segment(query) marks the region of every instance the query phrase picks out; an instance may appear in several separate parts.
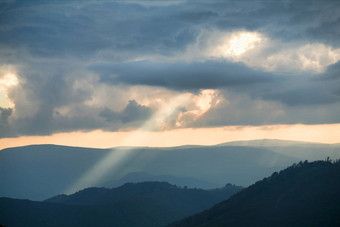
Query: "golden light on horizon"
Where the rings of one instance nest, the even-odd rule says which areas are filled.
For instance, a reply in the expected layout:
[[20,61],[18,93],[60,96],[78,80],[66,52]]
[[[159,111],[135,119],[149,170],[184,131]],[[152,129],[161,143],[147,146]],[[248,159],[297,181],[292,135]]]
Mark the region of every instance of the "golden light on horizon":
[[[54,144],[72,146],[100,148],[109,148],[121,146],[139,146],[162,147],[167,147],[185,145],[210,145],[239,140],[268,139],[276,139],[323,143],[340,143],[340,124],[331,124],[309,125],[295,124],[297,125],[276,125],[254,126],[233,126],[210,128],[188,128],[160,131],[149,131],[141,130],[114,132],[106,132],[99,130],[88,132],[81,132],[59,133],[48,136],[24,136],[16,138],[4,138],[0,139],[0,149],[11,147],[28,145],[33,144]],[[126,138],[143,138],[135,140]]]

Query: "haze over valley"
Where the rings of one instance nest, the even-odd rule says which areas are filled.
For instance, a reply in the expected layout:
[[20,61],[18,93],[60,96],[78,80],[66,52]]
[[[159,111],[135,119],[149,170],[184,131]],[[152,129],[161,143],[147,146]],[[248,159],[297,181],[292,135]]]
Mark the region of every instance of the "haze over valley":
[[0,190],[0,196],[25,199],[40,200],[62,193],[73,193],[88,187],[114,187],[131,182],[156,181],[165,181],[183,187],[209,189],[221,187],[228,183],[244,186],[248,186],[268,175],[300,161],[310,161],[331,159],[335,160],[340,158],[340,145],[335,145],[304,143],[291,141],[269,140],[257,140],[255,141],[248,141],[227,143],[214,146],[187,146],[168,148],[127,148],[97,149],[48,145],[34,145],[25,147],[9,148],[0,151],[0,181],[4,183]]

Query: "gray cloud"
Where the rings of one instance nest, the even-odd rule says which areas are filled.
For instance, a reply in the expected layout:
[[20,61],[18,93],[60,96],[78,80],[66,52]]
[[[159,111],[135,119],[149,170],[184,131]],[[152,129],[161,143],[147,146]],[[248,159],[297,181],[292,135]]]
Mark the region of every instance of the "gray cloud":
[[328,82],[319,78],[332,78],[339,75],[338,63],[331,65],[325,73],[313,76],[305,73],[292,76],[259,71],[251,69],[241,64],[230,63],[214,61],[187,63],[160,63],[143,61],[121,64],[100,63],[89,67],[101,75],[101,82],[114,84],[123,83],[133,85],[137,85],[160,86],[177,90],[219,89],[226,89],[236,92],[247,93],[254,97],[277,101],[292,106],[322,104],[340,102],[340,97],[338,93],[338,83]]
[[[77,89],[74,88],[74,78],[72,78],[72,67],[74,66],[74,62],[70,63],[64,62],[62,67],[59,65],[61,61],[48,60],[44,60],[41,62],[30,62],[21,65],[21,69],[19,72],[21,83],[15,88],[10,91],[9,96],[15,103],[15,114],[13,115],[12,126],[16,133],[21,134],[36,134],[41,135],[59,132],[60,125],[66,125],[56,123],[56,119],[61,118],[58,114],[57,109],[61,107],[74,106],[80,106],[80,104],[91,97],[90,93],[84,89],[79,88]],[[89,121],[86,125],[84,123],[82,127],[86,129],[93,121]],[[61,131],[67,131],[70,129],[62,129]],[[84,107],[79,107],[79,110],[84,109]],[[77,120],[75,120],[73,124],[70,125],[76,124]],[[87,110],[84,112],[91,112]]]
[[10,108],[1,108],[0,106],[0,137],[9,136],[12,134],[8,121],[8,120],[11,115],[13,110]]
[[318,105],[335,104],[340,102],[340,61],[329,66],[325,72],[314,76],[310,75],[306,75],[299,78],[290,78],[282,84],[277,84],[276,88],[265,93],[261,94],[261,97],[268,100],[275,100],[290,106],[299,106]]
[[315,0],[309,1],[290,1],[282,0],[280,1],[257,1],[253,2],[243,1],[239,1],[223,2],[218,2],[218,4],[203,4],[208,8],[212,7],[215,11],[219,12],[220,18],[214,22],[219,28],[228,30],[233,29],[259,30],[267,34],[272,37],[285,40],[298,40],[311,42],[313,41],[325,43],[334,47],[339,47],[337,28],[340,26],[340,17],[338,13],[340,9],[340,5],[338,1],[319,1]]
[[129,4],[119,1],[76,2],[54,1],[49,2],[37,1],[24,2],[18,1],[10,3],[3,3],[0,19],[2,25],[0,43],[14,48],[27,48],[34,56],[74,56],[78,58],[90,58],[95,54],[103,50],[116,52],[115,57],[120,58],[123,52],[130,55],[153,54],[171,55],[183,49],[197,38],[202,28],[218,28],[225,30],[245,29],[250,30],[259,30],[277,38],[326,42],[334,46],[338,46],[338,31],[340,16],[335,12],[339,12],[340,4],[336,1],[311,1],[306,5],[306,1],[258,1],[252,2],[244,1],[180,2],[180,6],[153,6]]
[[[61,2],[55,1],[48,3],[34,1],[29,3],[15,2],[6,6],[0,19],[6,25],[2,27],[2,35],[0,38],[0,42],[5,45],[17,48],[27,48],[32,55],[46,57],[50,56],[55,57],[74,56],[78,58],[91,58],[93,54],[103,50],[125,52],[137,54],[154,53],[169,54],[184,47],[195,38],[198,33],[198,29],[187,27],[185,23],[173,17],[173,13],[180,10],[173,7],[149,7],[113,1],[91,2]],[[118,57],[122,53],[117,53]]]
[[[189,119],[189,126],[198,127],[209,127],[219,125],[247,125],[304,123],[308,124],[323,123],[340,123],[339,114],[340,91],[339,86],[340,62],[329,66],[326,72],[318,75],[308,75],[304,72],[293,75],[284,75],[251,68],[239,63],[234,63],[219,59],[182,62],[178,61],[162,60],[178,56],[199,39],[202,29],[228,31],[242,30],[259,31],[269,37],[288,42],[307,43],[320,42],[334,47],[339,47],[340,5],[338,1],[239,1],[180,1],[175,4],[160,4],[153,2],[142,4],[118,1],[1,1],[0,6],[0,63],[6,65],[11,65],[16,68],[20,82],[18,86],[10,89],[8,95],[15,104],[15,109],[0,108],[0,137],[27,135],[43,135],[66,131],[102,129],[114,131],[129,127],[137,127],[150,117],[156,107],[144,106],[127,96],[121,97],[122,91],[110,91],[119,87],[145,86],[152,90],[162,87],[175,93],[188,92],[198,94],[201,89],[218,89],[227,102],[212,108],[197,120]],[[94,100],[105,84],[107,90],[101,95],[112,101],[102,104]],[[190,108],[183,107],[172,114],[170,122],[174,127],[178,114],[188,112]],[[92,81],[85,81],[93,76]]]
[[106,108],[99,113],[99,115],[109,122],[114,121],[112,122],[120,121],[123,123],[127,123],[137,121],[144,121],[149,119],[151,115],[152,111],[149,107],[142,105],[138,104],[135,100],[129,100],[128,104],[121,112],[117,112],[112,110],[108,108]]
[[[321,74],[319,79],[322,80],[335,80],[340,79],[340,62],[336,62],[338,63],[333,64],[328,67],[326,72],[323,74]],[[339,84],[339,81],[338,82]]]
[[133,121],[147,120],[151,115],[151,109],[145,106],[141,105],[140,105],[134,100],[130,100],[128,104],[124,110],[122,112],[122,122],[125,123]]
[[141,61],[139,62],[135,62],[120,64],[99,63],[91,66],[90,69],[100,74],[101,76],[101,81],[105,83],[123,83],[133,85],[138,85],[161,86],[176,90],[205,89],[229,87],[270,82],[276,80],[282,80],[274,74],[253,70],[241,64],[229,63],[221,61],[216,61],[185,63],[178,62],[176,63],[162,63],[146,61]]
[[227,91],[222,93],[224,100],[221,104],[211,109],[201,117],[195,121],[189,121],[184,127],[213,127],[231,125],[235,126],[239,125],[246,126],[254,126],[280,124],[325,124],[338,123],[340,107],[339,103],[331,103],[326,105],[314,104],[306,105],[302,106],[283,103],[277,100],[265,100],[253,97],[248,94],[241,94]]
[[291,78],[283,83],[281,84],[276,84],[274,88],[258,94],[258,96],[266,100],[272,100],[280,102],[289,106],[299,106],[320,105],[324,105],[336,103],[340,102],[339,87],[339,81],[320,80],[320,77],[328,77],[328,71],[324,74],[315,76],[308,76],[298,79]]

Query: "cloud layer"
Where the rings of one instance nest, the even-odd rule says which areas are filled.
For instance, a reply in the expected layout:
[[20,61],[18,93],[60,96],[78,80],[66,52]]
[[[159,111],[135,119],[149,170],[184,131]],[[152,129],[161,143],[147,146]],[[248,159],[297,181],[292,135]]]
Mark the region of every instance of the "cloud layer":
[[206,127],[232,125],[291,124],[301,123],[306,124],[340,123],[340,97],[340,42],[339,38],[340,14],[340,4],[336,1],[269,1],[248,2],[244,1],[172,1],[164,3],[152,1],[83,1],[26,1],[5,1],[0,4],[0,137],[10,137],[24,135],[49,135],[57,132],[86,131],[100,129],[108,131],[131,130],[142,127],[153,130],[193,127]]

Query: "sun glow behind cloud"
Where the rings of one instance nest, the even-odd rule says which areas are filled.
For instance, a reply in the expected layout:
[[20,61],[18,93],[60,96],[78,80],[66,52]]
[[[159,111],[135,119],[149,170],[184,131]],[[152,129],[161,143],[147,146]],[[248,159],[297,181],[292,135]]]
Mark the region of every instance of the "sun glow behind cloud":
[[335,63],[340,60],[340,48],[335,49],[325,44],[314,42],[310,43],[290,41],[278,40],[263,33],[244,30],[231,32],[224,32],[216,30],[202,30],[200,35],[195,44],[191,45],[187,48],[186,52],[181,54],[178,58],[182,56],[188,61],[198,60],[203,61],[206,59],[224,59],[233,62],[241,62],[252,68],[255,68],[267,71],[290,72],[302,72],[307,71],[315,74],[324,72],[328,66]]
[[12,87],[18,85],[18,80],[17,76],[13,73],[9,72],[5,72],[2,77],[0,75],[0,107],[14,107],[14,103],[8,98],[8,90]]
[[243,54],[248,51],[254,48],[257,44],[261,43],[263,39],[259,33],[251,32],[240,32],[232,35],[230,39],[228,40],[226,49],[227,49],[224,54],[227,57],[232,57],[230,58],[236,57]]
[[199,94],[195,96],[191,95],[191,99],[194,105],[193,109],[189,109],[184,112],[180,112],[177,117],[175,125],[178,127],[185,127],[185,124],[189,122],[194,121],[201,117],[203,115],[213,107],[217,106],[220,102],[221,101],[218,96],[218,90],[216,89],[202,89]]
[[3,78],[0,79],[0,86],[3,87],[7,88],[8,87],[14,86],[18,84],[18,80],[16,75],[12,73],[8,73],[6,74],[5,74]]

